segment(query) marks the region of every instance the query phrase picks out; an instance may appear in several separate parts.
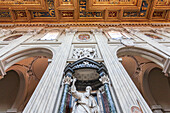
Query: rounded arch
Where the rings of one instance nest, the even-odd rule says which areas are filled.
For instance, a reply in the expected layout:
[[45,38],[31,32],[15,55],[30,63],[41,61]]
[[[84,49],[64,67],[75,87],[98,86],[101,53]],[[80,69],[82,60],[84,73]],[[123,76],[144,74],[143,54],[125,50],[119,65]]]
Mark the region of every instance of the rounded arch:
[[[32,86],[28,86],[30,85],[29,79],[30,81],[30,76],[31,76],[27,69],[24,69],[24,66],[26,65],[17,65],[17,63],[21,61],[32,57],[33,58],[40,57],[41,55],[43,59],[45,55],[46,60],[47,59],[46,62],[48,64],[47,58],[48,58],[51,59],[54,57],[55,57],[55,50],[53,48],[47,47],[30,47],[32,48],[24,49],[19,49],[16,53],[15,51],[11,51],[11,52],[5,56],[3,56],[2,60],[4,64],[4,69],[6,72],[12,70],[16,72],[19,76],[20,83],[18,92],[14,102],[11,107],[10,109],[22,110],[25,106],[29,100],[29,99],[32,94],[32,92],[36,87],[38,83],[41,78],[41,77],[36,81],[35,82]],[[34,76],[33,75],[31,79],[33,79]],[[28,93],[28,88],[30,92]],[[43,75],[43,73],[40,74]]]
[[151,71],[152,70],[155,68],[159,68],[160,69],[159,67],[155,65],[156,66],[151,66],[147,68],[147,69],[144,73],[142,79],[142,86],[144,87],[141,87],[142,93],[143,91],[143,95],[146,99],[147,98],[148,103],[151,105],[156,105],[157,104],[151,93],[149,86],[148,79],[149,74]]
[[144,73],[144,77],[142,77],[146,80],[143,80],[143,90],[146,95],[143,95],[147,98],[150,105],[150,106],[159,105],[162,107],[163,111],[166,111],[170,106],[168,98],[170,98],[170,96],[169,81],[167,77],[163,75],[162,69],[156,66],[154,67],[146,69],[148,70]]
[[44,56],[48,58],[53,59],[54,55],[55,55],[54,53],[54,49],[49,47],[37,47],[39,48],[34,48],[24,49],[19,51],[15,53],[12,53],[4,58],[3,61],[5,71],[7,69],[14,64],[24,59],[35,56]]
[[[126,57],[135,57],[138,61],[137,65],[138,64],[139,64],[140,70],[138,71],[137,67],[136,70],[136,72],[138,72],[135,76],[135,74],[129,75],[132,79],[132,77],[136,77],[136,79],[132,82],[134,82],[138,89],[141,93],[152,110],[158,110],[154,108],[154,105],[158,105],[162,106],[163,105],[159,99],[162,98],[163,98],[160,94],[160,98],[159,97],[156,101],[155,97],[158,97],[155,92],[163,89],[159,87],[157,89],[154,87],[153,86],[153,84],[155,84],[159,86],[162,86],[162,83],[156,82],[158,83],[153,82],[151,78],[151,74],[152,72],[152,78],[156,79],[157,81],[159,80],[158,78],[165,78],[163,71],[162,73],[163,65],[166,59],[166,55],[163,54],[156,51],[148,50],[144,48],[136,47],[122,47],[117,49],[117,57],[122,57],[122,59]],[[157,71],[155,72],[155,70],[153,75],[153,70],[158,69],[160,69],[159,70],[160,73],[156,73]],[[130,64],[131,62],[129,61],[127,62],[124,60],[123,59],[122,64],[124,67],[123,62],[125,62]],[[166,107],[163,107],[162,110],[166,109]],[[157,76],[153,76],[154,75],[158,75],[158,77]],[[150,88],[151,86],[151,84],[153,88]],[[152,90],[155,88],[156,90]],[[128,71],[130,70],[125,70]],[[152,92],[155,91],[154,93]],[[166,100],[165,102],[167,102]]]
[[139,56],[149,60],[155,63],[161,67],[163,68],[163,65],[166,59],[165,56],[162,55],[154,51],[148,50],[143,48],[137,47],[120,47],[122,48],[118,48],[116,54],[117,52],[117,57],[126,56],[126,55]]
[[24,100],[26,95],[27,87],[27,82],[28,76],[26,74],[28,73],[23,72],[26,70],[20,69],[23,67],[19,66],[14,66],[12,67],[8,69],[7,68],[7,72],[11,71],[15,71],[19,77],[19,85],[18,92],[16,96],[15,100],[10,109],[18,109]]
[[1,87],[0,97],[1,101],[0,102],[0,112],[4,113],[5,112],[9,109],[11,109],[11,106],[13,106],[13,102],[14,103],[18,93],[19,89],[20,82],[19,77],[17,72],[13,70],[9,70],[7,73],[7,77],[6,75],[0,82],[0,89]]

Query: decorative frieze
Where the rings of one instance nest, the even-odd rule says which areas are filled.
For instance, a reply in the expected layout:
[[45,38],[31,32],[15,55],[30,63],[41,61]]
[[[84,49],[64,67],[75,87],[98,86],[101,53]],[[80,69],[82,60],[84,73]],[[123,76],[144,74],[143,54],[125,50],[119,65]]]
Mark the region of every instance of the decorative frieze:
[[73,51],[72,58],[75,59],[80,59],[85,57],[89,58],[93,58],[91,59],[96,58],[98,58],[98,56],[96,48],[74,48]]

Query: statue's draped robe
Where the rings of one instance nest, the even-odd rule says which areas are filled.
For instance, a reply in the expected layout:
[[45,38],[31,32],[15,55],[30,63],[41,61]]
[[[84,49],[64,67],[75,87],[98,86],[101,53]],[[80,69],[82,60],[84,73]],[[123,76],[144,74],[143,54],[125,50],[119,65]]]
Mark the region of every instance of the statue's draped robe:
[[99,113],[99,109],[96,101],[94,97],[90,95],[91,96],[86,96],[85,93],[81,93],[77,91],[75,90],[77,89],[72,88],[71,90],[72,96],[76,98],[77,99],[79,100],[73,105],[73,109],[72,113]]

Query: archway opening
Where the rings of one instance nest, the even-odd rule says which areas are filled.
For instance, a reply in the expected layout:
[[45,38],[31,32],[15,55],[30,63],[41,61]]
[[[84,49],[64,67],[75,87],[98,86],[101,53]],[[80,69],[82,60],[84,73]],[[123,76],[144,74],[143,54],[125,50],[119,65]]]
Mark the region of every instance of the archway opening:
[[132,55],[124,55],[118,57],[122,58],[122,64],[125,69],[138,89],[141,93],[148,104],[153,111],[154,112],[158,111],[165,112],[169,112],[170,104],[170,99],[169,101],[170,95],[170,79],[164,75],[163,71],[162,73],[162,68],[152,61],[147,59],[140,56]]
[[160,68],[154,68],[149,72],[148,79],[149,87],[151,91],[151,93],[154,99],[159,106],[160,104],[163,109],[165,113],[169,108],[170,110],[170,78],[166,77]]
[[[5,107],[0,107],[0,112],[10,113],[11,112],[22,112],[28,102],[34,91],[45,71],[48,66],[48,58],[45,56],[34,56],[22,60],[14,64],[7,69],[7,74],[4,78],[0,80],[0,84],[2,84],[0,87],[2,86],[6,86],[4,85],[14,83],[16,84],[11,87],[5,87],[6,90],[13,88],[11,92],[6,92],[6,98],[10,99],[10,102],[6,101],[7,103],[1,102],[0,100],[0,104],[3,106],[7,106]],[[1,97],[1,93],[2,95],[4,91],[0,89],[0,99]],[[14,79],[6,80],[6,78],[8,78],[11,76]],[[10,95],[12,95],[12,99],[9,98],[11,98]],[[15,77],[17,74],[17,78]],[[10,104],[7,104],[8,102]]]
[[2,113],[6,113],[7,110],[11,108],[15,100],[18,93],[20,82],[19,76],[17,72],[12,70],[8,71],[5,77],[1,80],[0,81],[0,112]]

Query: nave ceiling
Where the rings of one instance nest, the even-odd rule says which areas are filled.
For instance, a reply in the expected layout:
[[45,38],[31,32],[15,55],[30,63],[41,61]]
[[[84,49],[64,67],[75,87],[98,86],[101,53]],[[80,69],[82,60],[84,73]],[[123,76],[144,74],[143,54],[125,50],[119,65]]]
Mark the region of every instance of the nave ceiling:
[[80,23],[85,22],[110,22],[108,23],[116,22],[114,23],[123,22],[148,22],[146,23],[155,22],[164,22],[169,23],[170,17],[170,0],[0,0],[0,22],[3,23],[3,22],[8,23],[26,23],[35,22],[60,23],[64,23],[69,22],[67,23],[78,22]]

